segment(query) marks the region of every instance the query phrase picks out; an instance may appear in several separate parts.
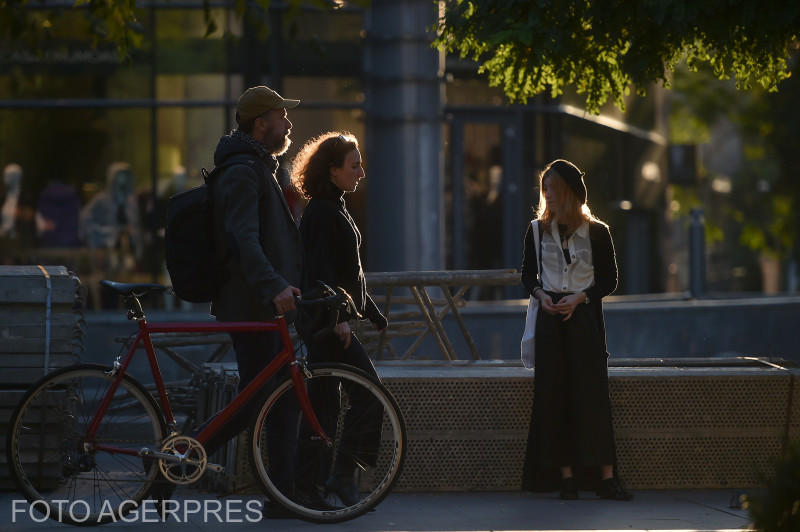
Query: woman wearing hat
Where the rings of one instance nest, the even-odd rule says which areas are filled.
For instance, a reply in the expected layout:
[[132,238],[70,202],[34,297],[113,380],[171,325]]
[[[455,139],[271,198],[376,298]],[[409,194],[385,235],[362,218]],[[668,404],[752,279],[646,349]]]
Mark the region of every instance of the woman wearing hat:
[[[571,162],[559,159],[548,164],[539,176],[540,196],[535,223],[529,225],[524,242],[522,281],[531,296],[537,298],[541,307],[536,319],[534,402],[523,481],[525,489],[540,489],[544,479],[559,473],[561,499],[577,499],[579,482],[574,478],[586,468],[599,469],[600,482],[596,493],[606,499],[628,500],[632,497],[624,490],[615,474],[615,450],[608,387],[606,342],[601,300],[617,287],[617,269],[613,244],[608,226],[593,215],[586,203],[587,194],[582,172]],[[534,245],[535,240],[540,243],[539,254]],[[538,229],[539,239],[533,233],[534,227]]]

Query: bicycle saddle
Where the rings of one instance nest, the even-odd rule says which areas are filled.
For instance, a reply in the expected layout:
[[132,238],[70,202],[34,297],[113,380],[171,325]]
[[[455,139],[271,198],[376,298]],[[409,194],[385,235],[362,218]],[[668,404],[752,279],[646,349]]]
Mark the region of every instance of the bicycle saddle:
[[166,286],[154,283],[123,283],[106,280],[101,280],[99,284],[105,288],[117,293],[117,294],[128,297],[131,296],[140,297],[152,292],[161,292],[167,290]]

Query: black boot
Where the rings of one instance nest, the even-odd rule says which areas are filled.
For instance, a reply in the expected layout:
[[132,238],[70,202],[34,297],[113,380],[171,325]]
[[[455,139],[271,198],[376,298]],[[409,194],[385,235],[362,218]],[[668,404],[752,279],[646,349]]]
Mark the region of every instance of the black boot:
[[328,491],[336,494],[341,501],[348,507],[357,504],[360,500],[360,498],[356,484],[353,477],[353,472],[337,472],[329,481],[326,487]]
[[561,479],[560,498],[564,500],[575,500],[579,498],[578,490],[575,482],[574,477],[567,477]]
[[292,519],[297,517],[283,506],[271,500],[264,500],[262,508],[262,519]]
[[628,501],[632,499],[633,495],[627,492],[616,477],[602,480],[600,486],[596,492],[597,495],[604,499],[624,501]]

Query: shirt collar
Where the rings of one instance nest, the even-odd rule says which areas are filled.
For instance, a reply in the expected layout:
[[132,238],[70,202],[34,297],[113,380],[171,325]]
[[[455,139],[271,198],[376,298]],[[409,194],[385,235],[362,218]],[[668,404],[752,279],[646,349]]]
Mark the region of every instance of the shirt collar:
[[576,231],[575,233],[582,238],[587,238],[589,234],[589,223],[584,221],[579,227]]
[[[577,235],[579,237],[584,239],[589,236],[589,223],[585,221],[578,227],[573,236]],[[557,233],[560,238],[560,236],[557,223],[554,222],[550,224],[550,232],[554,240],[558,240]]]

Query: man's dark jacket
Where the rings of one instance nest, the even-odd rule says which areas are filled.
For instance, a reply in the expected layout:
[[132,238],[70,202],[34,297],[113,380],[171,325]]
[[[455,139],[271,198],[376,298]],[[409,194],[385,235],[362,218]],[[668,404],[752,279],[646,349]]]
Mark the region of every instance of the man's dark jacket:
[[211,184],[213,211],[215,246],[218,260],[224,265],[220,289],[212,301],[211,312],[221,321],[245,321],[270,319],[275,316],[272,299],[289,285],[302,287],[302,247],[299,231],[275,177],[278,161],[258,145],[254,139],[237,130],[221,138],[214,155],[215,167],[235,160]]

